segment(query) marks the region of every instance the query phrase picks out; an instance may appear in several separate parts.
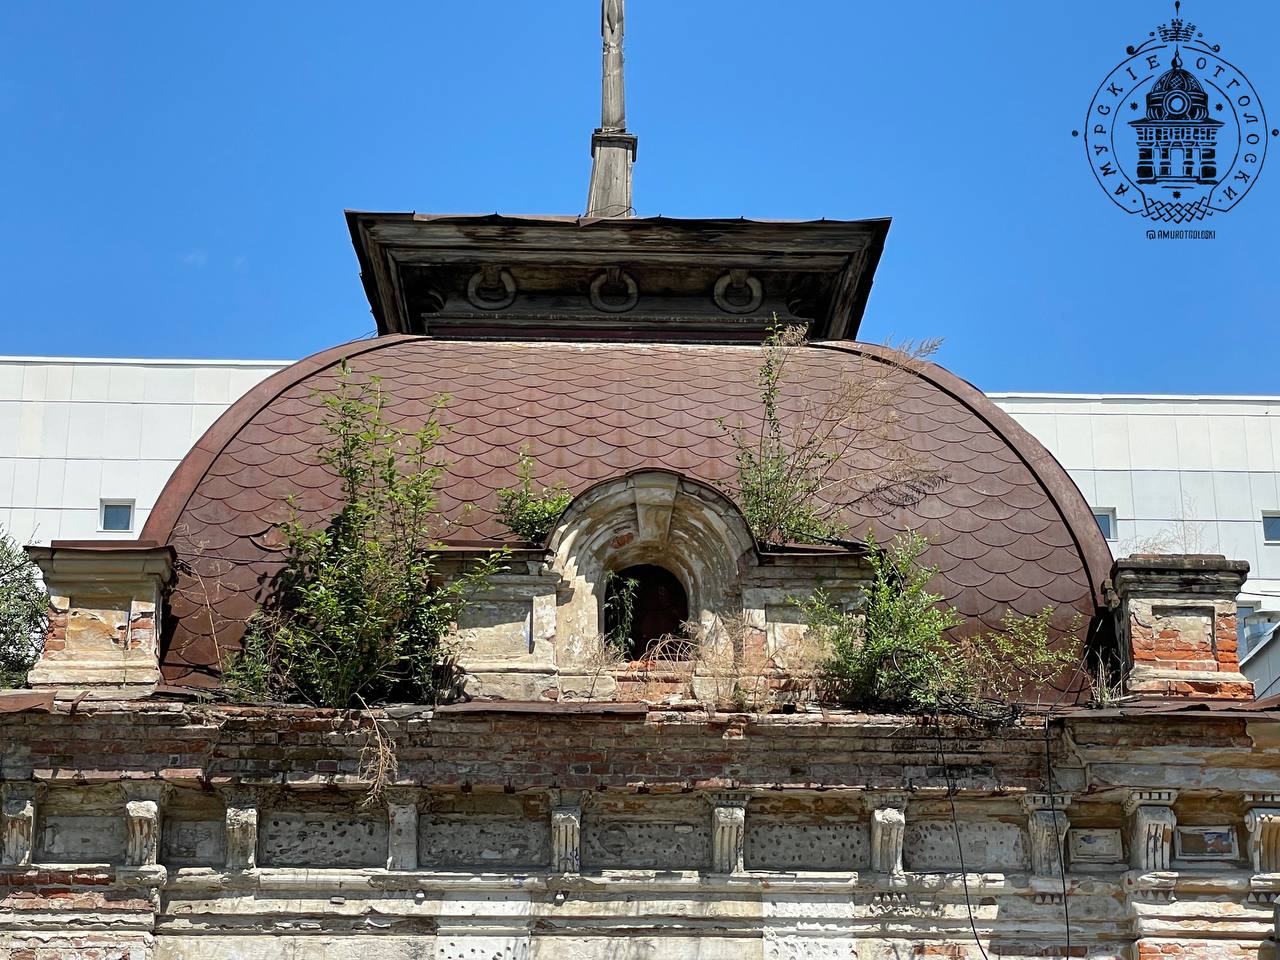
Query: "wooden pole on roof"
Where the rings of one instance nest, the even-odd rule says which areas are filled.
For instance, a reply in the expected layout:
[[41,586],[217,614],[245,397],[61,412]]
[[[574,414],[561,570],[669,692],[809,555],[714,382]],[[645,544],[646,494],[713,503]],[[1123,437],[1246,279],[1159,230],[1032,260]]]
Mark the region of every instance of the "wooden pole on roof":
[[632,204],[632,167],[636,156],[637,138],[626,130],[623,64],[623,43],[625,12],[625,0],[602,0],[601,29],[603,46],[602,59],[602,103],[601,126],[594,131],[592,138],[593,161],[586,212],[587,217],[629,217],[634,215]]

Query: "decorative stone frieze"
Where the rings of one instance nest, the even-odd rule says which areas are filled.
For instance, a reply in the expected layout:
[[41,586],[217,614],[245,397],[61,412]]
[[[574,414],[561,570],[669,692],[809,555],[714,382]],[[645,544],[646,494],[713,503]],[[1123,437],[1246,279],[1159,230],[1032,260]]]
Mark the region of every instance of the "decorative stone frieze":
[[391,788],[385,793],[388,813],[388,853],[386,865],[388,870],[416,870],[418,866],[418,838],[419,818],[418,807],[421,791],[415,788]]
[[1023,799],[1022,803],[1028,819],[1028,830],[1033,876],[1061,878],[1065,861],[1064,844],[1070,824],[1065,812],[1070,800],[1069,795],[1055,794],[1028,794]]
[[1130,865],[1135,869],[1143,872],[1166,871],[1170,869],[1171,849],[1176,820],[1172,806],[1177,797],[1177,790],[1131,790],[1124,804],[1124,811],[1130,822]]
[[252,870],[256,867],[257,853],[260,796],[255,787],[235,786],[223,789],[225,805],[226,868],[230,871]]
[[1280,873],[1280,794],[1248,794],[1245,799],[1248,809],[1245,816],[1245,825],[1249,833],[1248,846],[1250,860],[1254,873]]
[[551,811],[551,825],[552,871],[557,873],[574,874],[579,873],[581,858],[580,850],[581,844],[582,805],[579,796],[575,793],[569,792],[561,794]]
[[1237,597],[1250,567],[1246,561],[1230,561],[1219,555],[1133,556],[1116,561],[1111,574],[1119,606],[1119,630],[1129,667],[1125,690],[1131,693],[1177,697],[1245,700],[1253,698],[1253,685],[1240,673],[1237,646]]
[[37,785],[29,782],[8,782],[0,786],[0,814],[3,818],[2,856],[0,865],[21,867],[31,864],[35,838]]
[[125,865],[129,867],[147,867],[156,865],[161,841],[161,827],[164,801],[169,791],[169,785],[157,782],[126,781],[123,786],[126,799],[125,806],[126,832]]
[[143,541],[54,541],[50,547],[28,547],[27,552],[40,567],[50,595],[50,619],[42,655],[28,675],[32,688],[56,690],[59,698],[135,698],[149,695],[160,680],[158,643],[164,586],[172,576],[174,548]]
[[873,871],[896,876],[903,874],[903,852],[906,822],[905,814],[906,798],[904,794],[873,794],[868,801],[869,805],[874,805],[871,821],[871,859]]
[[712,870],[716,873],[732,874],[742,871],[745,828],[745,812],[749,798],[746,794],[722,793],[713,796],[712,847]]

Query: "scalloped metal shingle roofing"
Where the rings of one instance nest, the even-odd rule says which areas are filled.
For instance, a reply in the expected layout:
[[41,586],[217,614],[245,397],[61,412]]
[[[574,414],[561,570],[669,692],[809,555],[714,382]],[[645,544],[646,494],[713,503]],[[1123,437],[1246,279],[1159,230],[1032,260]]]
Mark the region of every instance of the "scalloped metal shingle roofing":
[[[609,476],[660,466],[716,485],[734,476],[734,447],[716,417],[750,426],[760,422],[757,371],[763,354],[757,347],[445,341],[397,335],[345,345],[301,361],[258,386],[214,424],[174,474],[147,522],[142,538],[173,543],[188,566],[171,598],[173,632],[166,645],[163,668],[168,682],[208,684],[218,659],[216,646],[234,645],[279,565],[273,525],[286,516],[285,498],[294,494],[302,510],[321,515],[333,508],[334,480],[316,461],[315,448],[325,437],[318,393],[337,384],[337,362],[346,356],[358,374],[381,376],[390,417],[408,425],[427,416],[440,393],[451,397],[441,416],[450,468],[440,488],[442,507],[460,523],[459,540],[503,537],[505,530],[492,514],[496,488],[512,484],[519,448],[527,444],[543,482],[563,481],[576,493]],[[881,539],[911,527],[931,540],[926,561],[940,568],[936,586],[976,628],[996,623],[1007,607],[1026,614],[1057,606],[1062,627],[1077,612],[1091,618],[1112,558],[1090,511],[1066,474],[1045,450],[975,388],[927,363],[910,375],[896,396],[897,426],[907,447],[939,464],[950,478],[944,489],[913,507],[855,517],[854,532],[872,528]],[[843,342],[801,347],[788,362],[789,377],[809,395],[848,379],[872,375],[893,356],[882,348]],[[874,443],[855,444],[856,455],[871,467],[885,456]],[[801,391],[790,391],[783,412],[799,413]]]

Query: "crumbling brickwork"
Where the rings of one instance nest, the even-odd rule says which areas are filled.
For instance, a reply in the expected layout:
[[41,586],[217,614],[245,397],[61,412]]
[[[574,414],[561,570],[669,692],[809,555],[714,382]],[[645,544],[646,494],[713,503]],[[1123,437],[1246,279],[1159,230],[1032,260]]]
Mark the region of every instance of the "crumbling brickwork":
[[[369,727],[345,713],[289,708],[248,708],[156,701],[59,703],[0,715],[6,795],[29,798],[35,813],[30,863],[4,866],[0,936],[10,956],[167,958],[368,956],[410,958],[617,956],[608,945],[628,937],[627,956],[758,958],[980,956],[969,929],[970,916],[990,957],[1269,957],[1278,883],[1261,857],[1280,790],[1280,755],[1274,752],[1276,717],[1264,710],[1219,710],[1211,714],[1086,711],[1009,730],[815,710],[762,716],[612,704],[588,706],[497,704],[396,711],[380,720],[401,761],[396,785],[371,803],[359,770]],[[128,823],[150,813],[154,803],[159,833],[152,848],[135,843]],[[1156,861],[1133,839],[1142,821],[1158,824]]]

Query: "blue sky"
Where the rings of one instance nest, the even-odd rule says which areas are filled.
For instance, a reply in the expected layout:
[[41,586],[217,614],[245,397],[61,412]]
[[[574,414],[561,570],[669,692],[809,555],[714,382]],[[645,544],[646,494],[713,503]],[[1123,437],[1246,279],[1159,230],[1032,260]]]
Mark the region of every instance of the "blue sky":
[[[372,325],[342,215],[344,208],[438,212],[580,213],[585,199],[590,131],[598,121],[598,6],[593,0],[467,3],[421,2],[115,3],[8,0],[0,7],[0,168],[6,192],[0,211],[0,354],[292,358],[370,333]],[[943,3],[631,0],[627,26],[628,122],[640,138],[635,190],[639,215],[894,219],[862,331],[865,339],[945,337],[940,361],[986,390],[1226,393],[1277,393],[1280,157],[1271,157],[1251,194],[1228,215],[1212,218],[1216,241],[1147,241],[1144,222],[1120,213],[1100,191],[1070,130],[1080,127],[1098,81],[1173,8],[1162,0]],[[1275,124],[1280,118],[1280,3],[1187,0],[1182,10],[1251,78]]]

